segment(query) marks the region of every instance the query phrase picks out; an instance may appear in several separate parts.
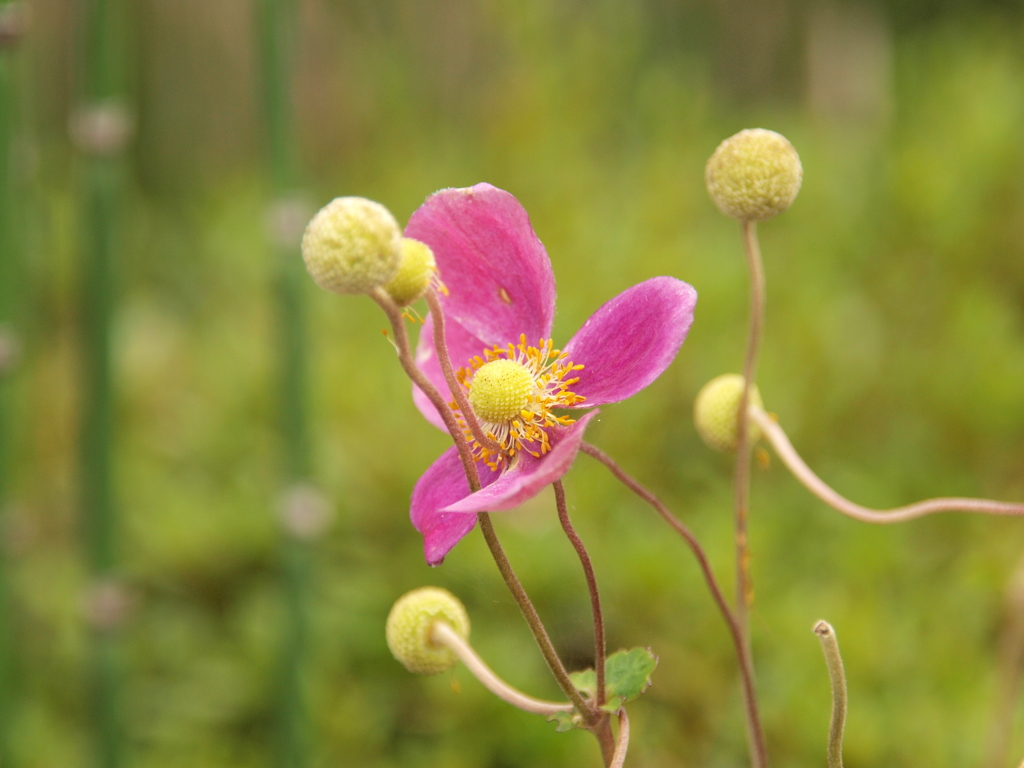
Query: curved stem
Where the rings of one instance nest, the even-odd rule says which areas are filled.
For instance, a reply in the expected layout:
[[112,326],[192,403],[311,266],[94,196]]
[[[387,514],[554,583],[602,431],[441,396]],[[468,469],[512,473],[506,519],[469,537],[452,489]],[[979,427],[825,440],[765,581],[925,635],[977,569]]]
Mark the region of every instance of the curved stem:
[[593,445],[583,442],[580,449],[606,466],[618,480],[651,506],[686,542],[697,560],[710,592],[724,619],[736,650],[744,696],[744,710],[748,730],[754,737],[753,741],[758,747],[766,764],[766,749],[759,714],[752,661],[744,651],[743,640],[738,621],[715,577],[703,548],[688,527],[677,518],[658,497],[629,475],[609,456]]
[[472,492],[480,489],[479,475],[469,445],[451,410],[440,393],[417,366],[411,352],[407,332],[401,310],[383,289],[377,289],[368,295],[382,308],[390,321],[395,337],[395,346],[402,368],[413,382],[423,391],[440,415],[454,442]]
[[[477,518],[488,547],[508,588],[516,601],[558,685],[578,709],[589,726],[600,720],[598,714],[586,701],[572,683],[536,610],[514,572],[497,537],[488,513],[480,512]],[[446,401],[416,364],[412,354],[401,310],[383,290],[379,289],[370,294],[389,318],[395,337],[395,347],[402,367],[413,382],[421,389],[438,411],[456,446],[472,493],[481,487],[475,463],[467,441]],[[439,352],[447,357],[446,345],[442,343]]]
[[833,703],[830,727],[828,754],[829,768],[842,768],[842,739],[847,707],[847,690],[844,669],[834,629],[828,622],[819,621],[813,629],[820,639],[830,677]]
[[443,621],[436,621],[431,630],[431,640],[436,644],[445,646],[451,649],[473,675],[489,690],[503,700],[527,712],[548,716],[573,710],[574,706],[571,702],[556,702],[537,699],[519,691],[505,682],[493,672],[474,650],[450,625]]
[[478,513],[478,519],[484,537],[501,574],[535,637],[538,646],[559,686],[571,701],[583,717],[588,726],[596,723],[599,718],[593,707],[590,706],[573,684],[553,645],[547,632],[536,610],[514,572],[496,535],[488,513]]
[[590,557],[582,541],[573,527],[569,518],[563,484],[560,480],[553,483],[554,490],[560,523],[579,558],[585,575],[590,596],[594,626],[596,689],[596,706],[601,708],[606,702],[605,673],[606,646],[603,617],[596,578]]
[[971,498],[946,497],[930,499],[899,507],[881,510],[864,507],[843,497],[824,482],[809,468],[796,451],[779,423],[762,409],[752,405],[748,410],[751,421],[757,425],[782,461],[795,477],[813,494],[837,511],[862,522],[877,524],[887,524],[903,522],[936,513],[953,511],[1009,516],[1024,516],[1024,504]]
[[470,405],[464,388],[456,377],[446,344],[444,315],[439,298],[432,287],[426,293],[425,298],[430,309],[433,326],[434,343],[442,373],[470,431],[477,443],[492,453],[501,453],[502,447],[483,432],[475,413]]
[[629,744],[630,731],[629,720],[625,709],[623,708],[618,711],[619,725],[619,734],[616,749],[609,768],[621,768],[624,764]]

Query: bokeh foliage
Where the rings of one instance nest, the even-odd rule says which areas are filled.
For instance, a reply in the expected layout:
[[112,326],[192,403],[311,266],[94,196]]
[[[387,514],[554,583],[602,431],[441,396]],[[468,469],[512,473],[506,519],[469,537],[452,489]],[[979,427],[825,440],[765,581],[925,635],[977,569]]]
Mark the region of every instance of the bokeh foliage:
[[[489,181],[521,199],[552,258],[560,292],[555,340],[563,343],[599,304],[642,278],[671,273],[699,290],[696,324],[675,365],[642,395],[605,410],[589,437],[660,494],[703,539],[722,578],[731,583],[730,462],[702,446],[689,419],[694,394],[708,378],[740,367],[746,319],[746,282],[736,225],[717,213],[703,190],[703,163],[723,137],[755,124],[787,134],[802,155],[806,183],[792,210],[761,228],[768,280],[768,321],[760,390],[812,467],[852,499],[883,507],[941,494],[1024,500],[1024,34],[1020,3],[695,1],[302,0],[295,85],[301,152],[311,201],[352,193],[383,201],[402,222],[433,189]],[[116,493],[122,522],[119,570],[131,586],[133,608],[121,634],[128,764],[149,768],[271,765],[274,676],[283,629],[278,507],[284,472],[277,407],[275,268],[264,226],[268,199],[254,3],[148,0],[132,5],[132,90],[138,121],[115,311]],[[308,283],[312,473],[336,509],[330,531],[312,548],[309,655],[304,664],[314,764],[460,768],[597,764],[595,744],[493,700],[463,669],[434,679],[413,678],[387,654],[382,625],[393,600],[412,586],[440,584],[467,602],[479,652],[513,683],[541,697],[557,693],[477,533],[459,545],[440,569],[427,569],[406,512],[411,485],[446,443],[415,411],[372,302],[324,294]],[[982,762],[1000,676],[998,649],[1008,581],[1024,550],[1020,521],[946,516],[883,529],[853,523],[815,502],[776,463],[753,476],[754,642],[769,745],[776,765],[823,765],[829,706],[827,677],[811,624],[823,617],[837,628],[849,678],[848,765],[957,766]],[[72,2],[35,0],[25,53],[22,135],[26,254],[17,291],[25,358],[11,385],[11,489],[5,536],[17,661],[12,745],[20,767],[88,766],[84,557],[75,472],[80,340],[78,166],[64,136],[75,78]],[[604,593],[611,648],[649,645],[661,657],[652,688],[631,706],[636,766],[744,765],[745,745],[732,648],[689,554],[651,512],[584,456],[565,482],[579,532],[590,548]],[[494,516],[511,558],[572,668],[591,664],[589,609],[580,570],[545,494],[519,511]],[[1024,752],[1024,724],[1018,716],[1014,755]]]

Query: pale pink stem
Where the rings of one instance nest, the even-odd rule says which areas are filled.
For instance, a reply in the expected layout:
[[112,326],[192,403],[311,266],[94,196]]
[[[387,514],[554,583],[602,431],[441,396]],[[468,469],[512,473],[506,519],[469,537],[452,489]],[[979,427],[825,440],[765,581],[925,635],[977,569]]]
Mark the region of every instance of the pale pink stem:
[[625,762],[626,755],[628,750],[630,733],[629,719],[624,708],[618,711],[619,725],[619,733],[615,751],[610,764],[609,768],[622,768]]
[[449,625],[443,621],[438,621],[433,624],[431,631],[431,639],[434,643],[445,646],[452,650],[468,669],[487,689],[506,702],[527,712],[548,716],[573,710],[574,706],[571,702],[556,702],[537,699],[521,692],[511,686],[495,674],[468,643]]
[[887,524],[902,522],[941,512],[958,512],[980,513],[1004,516],[1024,516],[1024,504],[1002,502],[982,499],[949,497],[929,499],[905,506],[882,510],[861,506],[843,497],[823,481],[809,468],[796,451],[778,422],[762,409],[752,405],[748,410],[751,421],[758,426],[781,460],[796,478],[812,493],[827,504],[847,516],[866,523]]
[[[749,622],[749,611],[753,598],[748,527],[750,504],[751,435],[746,420],[741,420],[738,431],[738,441],[734,474],[734,507],[737,562],[737,597],[735,615],[742,641],[740,652],[751,672],[750,686],[743,689],[747,702],[747,713],[754,709],[750,696],[756,696]],[[744,380],[739,412],[745,412],[750,402],[750,392],[755,383],[758,362],[763,336],[766,295],[764,268],[754,220],[742,221],[742,232],[750,277],[750,314],[748,338],[743,370]],[[748,716],[747,723],[748,738],[753,768],[768,768],[769,762],[766,744],[758,723]]]

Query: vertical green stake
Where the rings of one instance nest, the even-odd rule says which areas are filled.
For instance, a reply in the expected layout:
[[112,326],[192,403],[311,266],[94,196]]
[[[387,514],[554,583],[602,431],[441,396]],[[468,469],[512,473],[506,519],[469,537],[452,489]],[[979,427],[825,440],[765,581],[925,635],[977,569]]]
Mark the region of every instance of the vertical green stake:
[[[18,268],[19,250],[18,233],[20,229],[16,207],[16,188],[17,171],[13,166],[13,141],[16,128],[17,93],[16,82],[17,75],[15,57],[21,34],[21,7],[14,2],[0,4],[0,531],[5,527],[9,496],[9,459],[10,455],[9,420],[10,378],[17,354],[17,337],[15,333],[15,285],[20,276]],[[15,677],[14,646],[11,637],[14,627],[11,618],[8,572],[9,568],[4,543],[0,540],[0,767],[9,768],[13,765],[10,737],[12,733],[11,718],[16,709],[14,690]]]
[[116,578],[116,523],[111,480],[112,397],[111,386],[110,318],[114,300],[114,279],[117,250],[117,234],[124,179],[123,152],[131,131],[130,118],[123,101],[123,16],[116,0],[91,0],[85,4],[82,24],[84,60],[81,103],[70,121],[71,139],[84,156],[81,196],[82,256],[81,287],[82,332],[81,353],[82,417],[80,439],[80,467],[81,501],[91,581],[86,602],[92,641],[88,707],[94,736],[95,764],[100,768],[117,768],[122,764],[116,636],[124,604],[123,590]]
[[277,765],[281,768],[304,768],[307,764],[307,715],[302,676],[306,646],[306,619],[304,602],[309,564],[308,539],[313,532],[308,523],[319,515],[321,505],[314,491],[304,483],[309,473],[309,465],[304,404],[306,372],[302,291],[306,280],[299,252],[300,237],[308,215],[296,191],[299,173],[290,84],[295,28],[292,0],[262,0],[262,61],[271,188],[274,198],[267,218],[275,253],[275,276],[279,307],[280,362],[282,374],[280,385],[280,415],[286,463],[286,491],[282,496],[282,518],[285,532],[281,544],[281,562],[288,621],[281,649],[279,686],[277,691],[278,731]]

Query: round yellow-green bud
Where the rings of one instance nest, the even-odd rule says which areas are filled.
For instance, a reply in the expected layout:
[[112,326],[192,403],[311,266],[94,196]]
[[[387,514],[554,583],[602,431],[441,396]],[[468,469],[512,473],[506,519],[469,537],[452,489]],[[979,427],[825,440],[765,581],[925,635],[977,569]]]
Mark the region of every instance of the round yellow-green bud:
[[[738,444],[738,432],[739,424],[738,415],[744,384],[744,377],[738,374],[724,374],[713,379],[700,390],[694,403],[694,420],[698,433],[707,445],[716,451],[735,451]],[[763,409],[763,403],[756,384],[750,388],[749,403]],[[749,441],[751,445],[761,438],[761,430],[752,422],[748,421]]]
[[520,416],[520,412],[528,405],[530,395],[534,393],[536,385],[533,375],[523,364],[511,359],[498,359],[487,363],[477,370],[471,382],[468,396],[469,402],[475,414],[484,421],[494,423],[508,422]]
[[404,307],[419,299],[426,291],[437,270],[433,252],[426,244],[411,238],[401,238],[399,269],[394,277],[384,286],[385,290],[398,305]]
[[395,219],[387,209],[378,203],[359,197],[343,197],[335,199],[319,211],[308,224],[302,239],[302,254],[308,271],[319,286],[339,294],[367,293],[393,279],[399,267],[401,231]]
[[406,593],[393,606],[386,621],[386,637],[388,646],[394,657],[410,671],[417,674],[437,674],[452,668],[457,661],[456,655],[449,648],[433,643],[431,633],[434,622],[443,621],[453,628],[463,639],[468,639],[470,630],[469,617],[461,601],[448,591],[437,587],[422,587]]
[[773,131],[762,129],[746,129],[723,141],[705,165],[705,179],[708,192],[719,209],[727,215],[740,220],[761,221],[769,219],[786,210],[796,198],[802,182],[802,167],[796,150],[785,137]]

